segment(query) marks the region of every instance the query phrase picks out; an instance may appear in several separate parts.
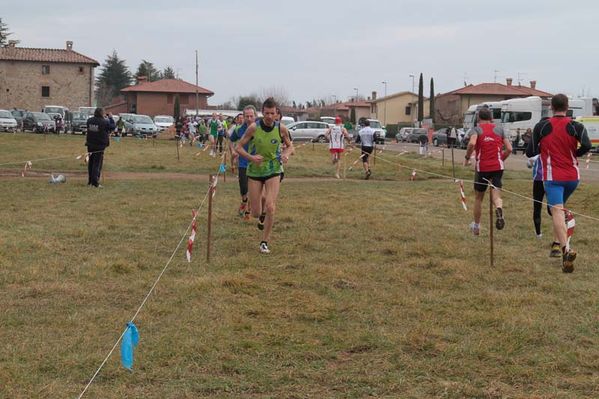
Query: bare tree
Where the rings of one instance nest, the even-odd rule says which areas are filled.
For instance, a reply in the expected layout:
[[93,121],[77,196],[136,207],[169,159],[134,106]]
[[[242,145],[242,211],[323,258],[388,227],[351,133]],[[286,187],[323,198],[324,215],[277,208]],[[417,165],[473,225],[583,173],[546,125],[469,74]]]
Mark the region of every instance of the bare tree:
[[280,106],[285,106],[289,105],[289,97],[287,91],[283,87],[277,86],[272,87],[268,88],[262,90],[262,94],[260,99],[262,103],[266,98],[272,97],[276,102]]

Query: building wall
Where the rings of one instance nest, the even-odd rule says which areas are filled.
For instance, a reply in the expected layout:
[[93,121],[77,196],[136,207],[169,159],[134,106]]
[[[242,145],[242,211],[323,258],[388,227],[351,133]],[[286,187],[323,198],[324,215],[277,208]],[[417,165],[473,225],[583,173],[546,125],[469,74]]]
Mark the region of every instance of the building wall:
[[[378,119],[382,125],[394,124],[412,124],[418,118],[418,111],[417,106],[418,96],[411,94],[404,95],[383,99],[372,104],[372,118]],[[428,100],[424,100],[424,117],[428,118],[430,108],[430,104]],[[406,115],[406,107],[410,106],[411,104],[410,113]]]
[[[134,100],[132,99],[136,97],[136,110],[137,113],[151,116],[160,115],[173,115],[175,98],[175,94],[161,93],[154,93],[138,92],[137,96],[133,93],[128,93],[127,96],[130,110]],[[195,94],[181,93],[180,95],[180,114],[183,115],[186,110],[194,110],[196,106],[195,103]],[[200,94],[198,109],[204,109],[208,108],[207,96]]]
[[[46,105],[56,105],[65,106],[74,111],[80,106],[92,106],[93,86],[93,66],[89,64],[78,64],[43,62],[15,61],[0,61],[0,108],[7,109],[15,107],[39,112]],[[42,86],[49,86],[49,97],[42,97]],[[42,65],[49,65],[49,74],[42,74]]]

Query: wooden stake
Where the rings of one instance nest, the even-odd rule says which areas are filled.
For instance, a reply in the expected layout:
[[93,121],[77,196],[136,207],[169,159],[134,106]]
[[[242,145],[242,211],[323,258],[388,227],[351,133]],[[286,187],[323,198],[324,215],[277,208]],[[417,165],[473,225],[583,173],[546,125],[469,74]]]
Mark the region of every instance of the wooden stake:
[[227,152],[225,149],[224,153],[223,162],[224,167],[223,178],[224,183],[226,183],[226,174],[227,156]]
[[445,158],[444,149],[442,149],[442,164],[443,168],[445,164]]
[[180,139],[176,134],[175,138],[176,136],[175,144],[176,142],[177,153],[177,157],[178,161],[180,160],[179,147],[179,141]]
[[454,152],[454,148],[452,145],[451,149],[452,161],[452,174],[455,181],[455,167]]
[[215,176],[210,174],[210,182],[208,198],[208,207],[207,230],[207,263],[211,262],[210,261],[211,241],[211,231],[212,213],[212,209],[213,197],[215,188],[214,186]]
[[377,152],[376,143],[373,143],[373,169],[376,164]]
[[343,161],[343,178],[345,181],[346,177],[346,173],[347,169],[346,166],[347,156],[347,152],[344,152]]

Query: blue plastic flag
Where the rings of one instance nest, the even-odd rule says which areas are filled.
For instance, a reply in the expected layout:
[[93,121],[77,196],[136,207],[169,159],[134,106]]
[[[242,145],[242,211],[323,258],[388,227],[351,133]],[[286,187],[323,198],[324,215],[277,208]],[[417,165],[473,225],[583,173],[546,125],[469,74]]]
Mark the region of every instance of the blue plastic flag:
[[119,143],[120,143],[121,139],[119,136],[115,136],[114,138],[113,136],[113,141]]
[[196,147],[201,148],[205,147],[204,146],[201,142],[197,141],[199,142],[196,142]]
[[134,349],[137,345],[139,340],[139,334],[137,328],[133,322],[128,322],[126,331],[121,342],[121,362],[124,367],[131,371],[132,369],[134,358]]
[[219,172],[221,173],[225,173],[226,169],[226,165],[223,163],[220,164]]

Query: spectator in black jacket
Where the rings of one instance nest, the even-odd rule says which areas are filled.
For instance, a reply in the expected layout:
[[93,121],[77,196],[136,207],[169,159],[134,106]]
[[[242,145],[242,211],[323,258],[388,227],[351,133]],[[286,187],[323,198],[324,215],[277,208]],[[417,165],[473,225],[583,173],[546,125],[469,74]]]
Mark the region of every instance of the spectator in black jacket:
[[87,120],[87,127],[86,144],[89,154],[90,152],[88,167],[88,185],[96,187],[101,187],[99,183],[103,161],[103,156],[105,148],[109,146],[109,123],[104,117],[104,110],[101,108],[96,108],[93,116]]

